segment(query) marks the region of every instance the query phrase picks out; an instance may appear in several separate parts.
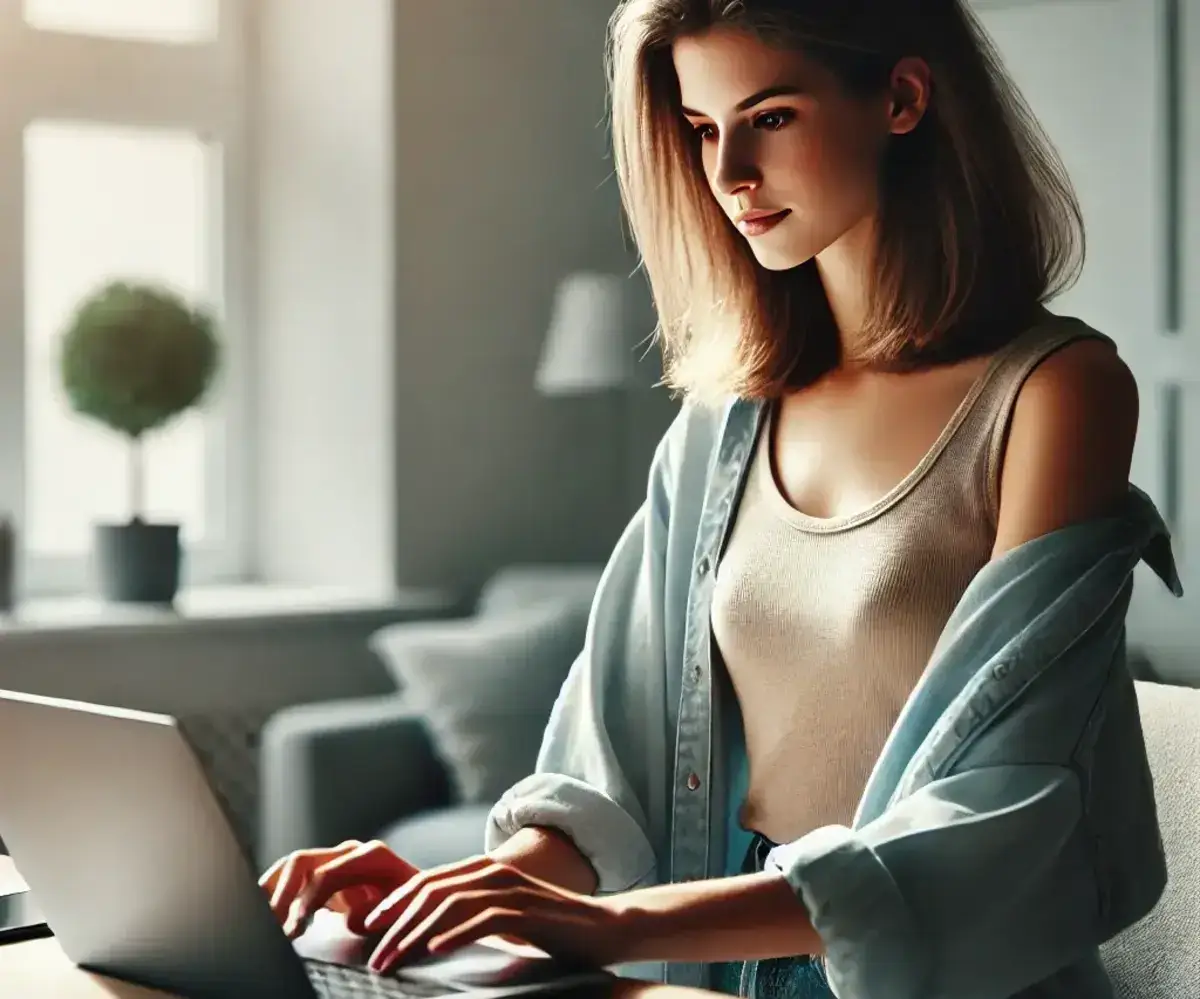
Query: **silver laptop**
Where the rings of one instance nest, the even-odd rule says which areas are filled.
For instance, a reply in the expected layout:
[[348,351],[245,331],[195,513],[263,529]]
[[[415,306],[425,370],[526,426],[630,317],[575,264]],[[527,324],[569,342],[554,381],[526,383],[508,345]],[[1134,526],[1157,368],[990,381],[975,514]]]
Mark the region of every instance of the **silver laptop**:
[[195,999],[345,999],[362,996],[422,997],[454,995],[485,999],[530,994],[603,995],[612,979],[597,972],[575,972],[552,961],[523,958],[481,943],[383,979],[364,968],[369,949],[332,913],[324,913],[302,937],[290,942],[279,926],[220,801],[175,717],[0,690],[0,836],[67,957],[82,968]]

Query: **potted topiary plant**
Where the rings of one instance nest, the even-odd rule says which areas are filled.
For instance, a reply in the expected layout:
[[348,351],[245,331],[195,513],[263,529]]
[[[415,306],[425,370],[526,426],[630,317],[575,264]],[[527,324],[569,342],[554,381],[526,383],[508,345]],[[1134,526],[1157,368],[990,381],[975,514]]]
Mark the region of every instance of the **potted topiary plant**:
[[85,298],[63,331],[59,370],[67,398],[74,411],[126,436],[130,449],[130,521],[125,524],[95,524],[94,553],[98,585],[103,598],[118,602],[171,604],[178,590],[181,558],[178,524],[145,522],[143,437],[202,402],[216,371],[219,352],[212,317],[163,287],[114,280]]

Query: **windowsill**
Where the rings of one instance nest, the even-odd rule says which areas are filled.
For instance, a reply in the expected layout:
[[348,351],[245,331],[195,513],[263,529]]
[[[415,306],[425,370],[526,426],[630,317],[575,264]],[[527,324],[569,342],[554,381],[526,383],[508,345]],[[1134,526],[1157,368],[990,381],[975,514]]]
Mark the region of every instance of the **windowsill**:
[[21,602],[11,615],[0,615],[0,642],[28,634],[43,638],[56,633],[78,635],[82,633],[161,630],[202,630],[264,624],[356,618],[420,619],[453,616],[462,610],[462,598],[441,590],[407,588],[385,593],[358,592],[347,588],[278,585],[249,583],[223,586],[201,586],[180,591],[174,607],[111,604],[93,596],[31,598]]

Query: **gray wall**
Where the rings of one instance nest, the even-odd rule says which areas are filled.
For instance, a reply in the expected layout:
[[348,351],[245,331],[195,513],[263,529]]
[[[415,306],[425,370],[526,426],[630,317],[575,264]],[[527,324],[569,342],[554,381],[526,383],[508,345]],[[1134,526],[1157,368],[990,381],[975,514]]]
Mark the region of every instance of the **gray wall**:
[[630,270],[637,262],[623,229],[608,149],[602,50],[611,3],[555,0],[439,0],[395,5],[397,341],[395,347],[397,572],[403,583],[475,586],[498,566],[515,561],[603,560],[643,494],[649,460],[674,407],[662,389],[623,398],[541,399],[531,386],[556,281],[570,269]]

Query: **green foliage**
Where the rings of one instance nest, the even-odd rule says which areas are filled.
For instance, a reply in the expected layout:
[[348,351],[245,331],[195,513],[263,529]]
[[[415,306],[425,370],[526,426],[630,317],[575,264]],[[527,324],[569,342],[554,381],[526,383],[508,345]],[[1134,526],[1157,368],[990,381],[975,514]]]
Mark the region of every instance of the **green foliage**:
[[219,349],[211,316],[201,309],[193,309],[171,291],[148,285],[117,281],[103,287],[83,300],[63,334],[60,359],[61,380],[73,410],[135,439],[202,402],[217,368]]

